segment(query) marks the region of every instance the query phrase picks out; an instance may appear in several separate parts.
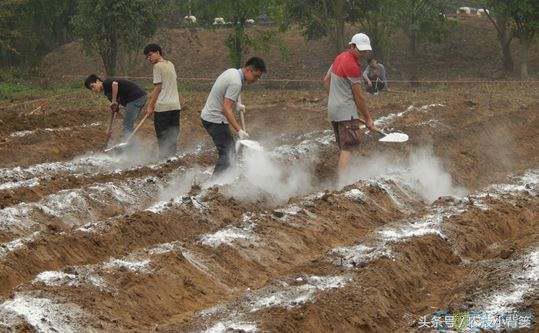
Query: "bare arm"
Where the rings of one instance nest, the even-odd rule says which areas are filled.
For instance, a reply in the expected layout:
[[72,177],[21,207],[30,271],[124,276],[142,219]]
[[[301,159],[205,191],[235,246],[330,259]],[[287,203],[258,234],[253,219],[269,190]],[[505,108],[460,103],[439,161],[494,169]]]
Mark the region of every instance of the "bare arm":
[[331,79],[331,71],[328,71],[325,76],[323,80],[324,87],[325,87],[328,92],[330,91]]
[[119,83],[117,81],[113,81],[112,86],[112,97],[111,101],[113,104],[117,103],[117,99]]
[[380,63],[381,69],[381,78],[385,85],[385,89],[388,89],[387,74],[385,67],[381,64]]
[[155,106],[159,95],[162,89],[162,84],[160,83],[156,84],[154,84],[154,88],[151,93],[150,98],[147,109],[147,112],[150,116],[155,110]]
[[233,111],[235,108],[235,104],[236,104],[233,100],[226,98],[224,98],[223,108],[222,111],[230,126],[237,132],[239,132],[241,128],[237,121]]
[[368,74],[370,70],[370,66],[367,66],[364,71],[363,74],[363,78],[368,85],[371,86],[372,84],[371,80],[369,79]]
[[352,90],[354,98],[354,101],[358,110],[362,114],[365,121],[366,126],[371,130],[372,130],[374,126],[373,121],[369,112],[368,113],[366,102],[361,90],[361,85],[358,83],[352,85]]

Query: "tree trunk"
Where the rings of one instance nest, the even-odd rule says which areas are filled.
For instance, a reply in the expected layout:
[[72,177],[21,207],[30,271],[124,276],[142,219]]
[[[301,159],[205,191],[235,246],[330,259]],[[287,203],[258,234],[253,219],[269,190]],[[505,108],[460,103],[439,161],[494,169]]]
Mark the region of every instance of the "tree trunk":
[[496,23],[498,26],[498,37],[502,51],[502,58],[504,73],[508,74],[512,73],[514,69],[514,63],[512,58],[511,49],[510,45],[513,37],[510,28],[509,30],[507,24],[508,18],[504,16],[496,16]]
[[520,74],[521,80],[526,80],[529,78],[528,71],[529,51],[530,41],[531,39],[529,35],[524,33],[520,38]]
[[413,31],[410,33],[409,46],[409,56],[415,58],[417,54],[417,35],[415,31]]
[[107,76],[112,76],[116,75],[117,60],[118,50],[118,45],[116,36],[112,35],[107,46],[101,51],[101,55],[104,65]]
[[242,65],[244,46],[244,24],[238,18],[235,23],[235,27],[233,39],[231,43],[230,47],[232,62],[235,68],[240,68]]
[[418,85],[417,81],[418,79],[418,70],[417,47],[417,32],[415,31],[410,31],[409,42],[409,55],[408,55],[410,63],[409,69],[410,71],[410,76],[411,86],[413,87],[417,87]]
[[512,73],[514,69],[514,63],[512,57],[510,43],[511,45],[511,39],[506,39],[502,41],[501,41],[503,60],[503,64],[504,72],[508,74]]
[[345,19],[344,7],[345,5],[344,0],[335,0],[334,4],[335,8],[335,53],[337,54],[343,51],[345,47],[344,41]]

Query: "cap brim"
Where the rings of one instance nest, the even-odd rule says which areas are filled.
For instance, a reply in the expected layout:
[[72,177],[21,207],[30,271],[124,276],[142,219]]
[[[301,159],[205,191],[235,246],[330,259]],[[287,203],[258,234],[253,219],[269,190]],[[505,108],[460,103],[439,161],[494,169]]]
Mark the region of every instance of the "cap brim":
[[372,51],[372,47],[370,45],[364,44],[366,45],[356,45],[357,49],[360,51]]

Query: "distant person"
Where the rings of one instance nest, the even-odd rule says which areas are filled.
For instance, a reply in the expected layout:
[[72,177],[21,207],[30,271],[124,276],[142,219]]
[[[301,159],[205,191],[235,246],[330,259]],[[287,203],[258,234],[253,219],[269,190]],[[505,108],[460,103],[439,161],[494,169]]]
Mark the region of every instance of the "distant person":
[[125,110],[123,121],[123,136],[125,140],[134,130],[134,124],[140,112],[146,103],[147,99],[147,94],[143,89],[133,82],[127,80],[110,78],[103,80],[93,73],[85,79],[84,83],[85,87],[96,93],[102,93],[109,99],[111,112],[119,112],[119,105],[123,106]]
[[388,89],[387,80],[387,76],[386,71],[384,65],[378,62],[374,57],[369,60],[368,65],[365,69],[363,73],[363,77],[365,81],[367,93],[368,92],[371,94],[377,95],[380,91]]
[[250,84],[256,82],[266,71],[266,66],[262,58],[252,57],[246,62],[245,66],[239,69],[233,68],[224,71],[216,80],[213,85],[201,114],[202,124],[212,139],[217,149],[218,157],[213,173],[214,176],[221,174],[230,167],[234,152],[235,142],[230,127],[237,133],[240,139],[245,139],[250,136],[239,125],[234,114],[234,110],[244,108],[240,101],[240,96],[244,83]]
[[154,114],[154,125],[159,147],[159,154],[160,158],[164,158],[172,156],[176,154],[178,137],[180,132],[180,111],[181,109],[177,84],[177,76],[173,62],[163,59],[163,52],[160,46],[156,44],[148,44],[144,49],[143,53],[153,66],[153,80],[154,88],[151,94],[146,113],[150,115]]
[[362,93],[361,84],[362,77],[359,63],[360,57],[369,55],[372,50],[369,37],[366,34],[360,33],[353,36],[348,49],[337,56],[324,78],[324,84],[329,91],[328,106],[328,114],[334,130],[336,141],[340,151],[338,165],[339,183],[347,173],[352,150],[357,149],[361,141],[360,137],[361,133],[359,128],[360,124],[358,111],[362,114],[364,122],[368,129],[372,130],[374,126],[371,116],[367,109],[365,99]]

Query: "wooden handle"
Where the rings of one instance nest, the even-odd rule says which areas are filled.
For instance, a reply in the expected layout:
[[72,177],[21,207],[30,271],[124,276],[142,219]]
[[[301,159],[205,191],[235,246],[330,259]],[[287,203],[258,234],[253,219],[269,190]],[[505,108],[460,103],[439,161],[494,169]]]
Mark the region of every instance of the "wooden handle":
[[125,143],[128,143],[130,140],[136,133],[142,125],[147,118],[148,118],[149,114],[146,112],[144,117],[141,120],[134,130],[128,137],[125,141]]
[[245,132],[246,131],[245,120],[244,111],[242,108],[240,111],[240,117],[242,128]]
[[114,120],[115,120],[116,114],[114,111],[111,115],[111,117],[108,128],[107,133],[109,134],[111,132]]
[[106,142],[104,146],[107,147],[112,136],[112,129],[113,123],[116,117],[116,113],[114,111],[111,115],[111,117],[108,128],[107,133],[107,137]]
[[[378,133],[383,135],[386,136],[387,134],[380,129],[379,129],[375,127],[374,126],[373,130]],[[365,125],[366,125],[366,123],[363,119],[359,118],[358,120]]]

